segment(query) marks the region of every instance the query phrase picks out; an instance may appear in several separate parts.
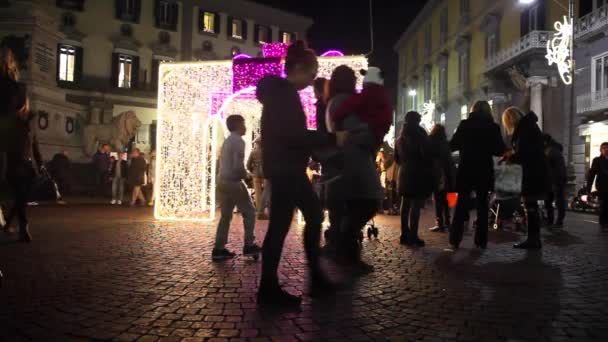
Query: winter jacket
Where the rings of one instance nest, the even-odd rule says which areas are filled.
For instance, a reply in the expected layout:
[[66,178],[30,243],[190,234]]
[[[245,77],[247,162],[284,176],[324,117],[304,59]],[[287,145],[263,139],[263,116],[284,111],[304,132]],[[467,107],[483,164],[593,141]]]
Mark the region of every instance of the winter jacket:
[[93,158],[93,162],[95,169],[97,173],[102,174],[108,172],[111,166],[111,159],[110,155],[106,153],[102,153],[101,151],[97,151],[94,155]]
[[512,136],[512,144],[514,153],[510,161],[521,165],[523,170],[522,189],[522,196],[542,196],[547,194],[550,183],[544,151],[542,134],[540,129],[537,124],[538,118],[532,111],[521,118]]
[[453,191],[455,184],[456,167],[453,161],[449,144],[447,140],[443,140],[437,136],[432,135],[429,137],[431,150],[433,157],[434,191]]
[[451,151],[459,151],[459,163],[456,180],[456,191],[471,189],[473,187],[493,188],[494,180],[494,165],[493,156],[502,156],[506,149],[500,130],[498,125],[480,113],[473,112],[469,115],[468,119],[461,121],[450,142]]
[[397,143],[395,157],[400,166],[399,183],[399,193],[406,198],[423,199],[427,198],[433,191],[433,158],[432,151],[428,136],[424,129],[418,125],[414,125],[406,123],[403,127],[402,134]]
[[298,91],[288,80],[274,76],[267,76],[258,83],[256,97],[263,104],[261,124],[263,167],[266,177],[270,178],[296,174],[305,174],[308,161],[314,149],[335,143],[335,135],[307,130],[307,119],[301,103]]
[[119,160],[114,160],[116,161],[113,161],[110,173],[110,177],[114,178],[116,173],[116,168],[119,162],[120,164],[121,177],[122,179],[126,179],[128,175],[128,166],[127,161],[123,160],[117,161]]
[[360,94],[352,96],[339,107],[332,115],[333,122],[340,122],[348,115],[354,113],[359,117],[361,121],[367,124],[371,129],[375,139],[375,143],[380,146],[389,130],[392,123],[392,114],[393,110],[385,90],[384,86],[373,84],[369,84],[364,88]]
[[341,123],[343,129],[350,132],[349,138],[342,150],[343,169],[342,174],[343,195],[345,200],[354,199],[370,199],[379,201],[383,199],[384,194],[380,179],[376,171],[375,157],[378,150],[378,146],[375,141],[373,133],[367,124],[363,122],[355,113],[345,116]]
[[604,156],[600,156],[593,159],[591,167],[589,171],[587,185],[587,192],[590,193],[592,189],[595,180],[595,182],[597,191],[604,194],[608,193],[608,158],[602,157]]
[[566,163],[562,153],[563,151],[563,146],[556,142],[551,142],[545,149],[545,153],[547,161],[548,167],[549,176],[552,185],[557,186],[566,184],[567,180],[567,172]]
[[132,186],[142,186],[145,182],[146,162],[144,158],[140,156],[132,159],[128,169],[127,176],[127,182]]
[[316,105],[316,119],[317,131],[323,133],[327,133],[326,121],[325,117],[326,113],[326,104],[321,100],[317,100]]

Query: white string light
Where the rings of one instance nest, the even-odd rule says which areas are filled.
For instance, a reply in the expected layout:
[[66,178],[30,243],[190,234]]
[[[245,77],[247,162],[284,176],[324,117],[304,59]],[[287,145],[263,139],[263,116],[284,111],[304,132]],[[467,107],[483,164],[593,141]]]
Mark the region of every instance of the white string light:
[[572,84],[572,77],[571,73],[573,60],[572,59],[572,51],[570,51],[570,43],[572,38],[573,40],[572,33],[573,25],[571,20],[564,16],[563,23],[559,21],[554,23],[555,30],[557,31],[547,43],[547,53],[546,58],[550,67],[554,63],[556,64],[561,78],[566,85]]

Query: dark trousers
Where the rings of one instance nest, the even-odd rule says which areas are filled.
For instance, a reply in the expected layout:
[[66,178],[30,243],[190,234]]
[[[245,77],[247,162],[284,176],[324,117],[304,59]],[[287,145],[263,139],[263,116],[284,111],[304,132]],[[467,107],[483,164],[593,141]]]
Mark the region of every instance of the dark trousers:
[[109,186],[108,179],[108,172],[104,172],[98,171],[95,175],[95,187],[94,194],[92,195],[97,196],[104,197],[107,195]]
[[545,205],[547,214],[548,224],[554,224],[554,209],[553,202],[555,202],[557,209],[558,214],[557,219],[557,223],[563,223],[565,216],[566,207],[565,188],[564,184],[559,184],[553,186],[552,192],[549,193],[545,201]]
[[14,204],[6,220],[8,225],[15,215],[16,215],[19,221],[19,227],[20,233],[25,233],[27,230],[28,220],[26,211],[28,199],[30,192],[32,183],[35,173],[31,162],[22,162],[13,170],[9,170],[8,180],[13,192]]
[[524,199],[524,203],[527,217],[528,241],[535,242],[540,242],[540,214],[539,210],[538,201],[534,199]]
[[472,192],[475,191],[476,195],[475,202],[476,200],[477,220],[475,238],[475,243],[484,246],[487,244],[488,234],[488,196],[489,188],[488,186],[478,185],[479,186],[467,187],[458,192],[458,202],[456,208],[454,217],[450,231],[450,243],[453,245],[459,245],[463,237],[465,219],[467,218],[470,204],[470,200]]
[[416,199],[405,197],[402,198],[401,213],[401,241],[412,241],[418,238],[418,232],[420,216],[420,212],[424,204],[424,199]]
[[434,192],[434,196],[436,216],[437,225],[441,228],[450,224],[450,210],[448,205],[447,196],[447,191],[443,190],[444,191],[438,191]]
[[599,194],[600,208],[599,220],[602,227],[608,226],[608,192]]
[[377,200],[371,199],[356,199],[346,201],[346,211],[340,230],[339,244],[342,255],[348,259],[356,261],[360,260],[360,254],[359,235],[364,226],[374,217],[378,210],[379,204]]
[[302,213],[305,221],[304,234],[304,247],[309,267],[313,277],[319,274],[319,249],[322,219],[322,213],[320,201],[305,173],[270,177],[271,187],[271,202],[270,221],[263,245],[262,277],[260,287],[278,287],[278,278],[277,271],[280,260],[285,239],[291,225],[295,209],[298,208]]
[[330,240],[338,235],[342,222],[344,216],[346,211],[345,201],[342,195],[343,188],[341,179],[340,179],[326,185],[327,189],[326,204],[328,210],[330,227],[329,230],[329,238]]

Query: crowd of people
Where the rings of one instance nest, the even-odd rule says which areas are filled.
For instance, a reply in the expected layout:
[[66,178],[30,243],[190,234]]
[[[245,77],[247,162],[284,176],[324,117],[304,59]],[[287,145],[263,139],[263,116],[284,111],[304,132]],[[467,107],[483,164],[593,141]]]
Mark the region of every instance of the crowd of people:
[[[242,214],[244,226],[243,255],[256,256],[262,254],[262,271],[258,294],[258,305],[298,306],[302,299],[287,292],[280,286],[277,272],[284,244],[296,209],[304,216],[304,249],[310,272],[310,292],[313,297],[331,294],[337,288],[320,267],[321,235],[324,208],[328,210],[330,223],[323,251],[346,269],[360,275],[371,273],[375,268],[361,258],[361,230],[381,210],[383,201],[388,202],[389,213],[401,210],[401,244],[414,247],[426,246],[419,234],[421,210],[430,197],[434,198],[437,222],[432,232],[449,232],[449,244],[458,249],[463,239],[464,224],[472,207],[478,210],[474,241],[476,247],[486,249],[488,241],[488,200],[494,185],[496,161],[521,165],[521,202],[525,207],[528,231],[527,239],[513,247],[525,249],[541,249],[539,201],[547,200],[547,220],[553,224],[553,201],[558,205],[557,225],[562,225],[564,220],[566,171],[560,145],[540,130],[534,113],[511,107],[502,113],[502,123],[510,144],[505,144],[500,126],[495,123],[489,103],[481,100],[473,106],[468,118],[462,121],[450,140],[443,125],[435,125],[429,135],[421,123],[421,115],[414,111],[408,112],[392,153],[379,152],[392,122],[392,109],[384,87],[383,72],[374,66],[360,72],[363,76],[363,90],[358,94],[356,71],[345,65],[335,68],[329,80],[316,79],[318,64],[316,54],[299,41],[289,47],[285,61],[286,78],[267,76],[257,85],[256,96],[263,106],[260,138],[256,139],[249,160],[245,164],[245,146],[246,122],[241,115],[228,116],[226,123],[230,134],[223,144],[219,162],[218,193],[221,210],[212,257],[216,261],[235,257],[235,253],[226,249],[230,225],[235,208]],[[30,128],[31,115],[24,85],[18,81],[18,71],[11,50],[2,48],[0,70],[2,135],[2,151],[7,160],[7,179],[13,191],[14,209],[19,220],[19,240],[31,242],[26,213],[26,204],[33,178],[43,167],[35,136]],[[128,158],[125,152],[111,153],[109,145],[103,143],[93,158],[97,194],[102,195],[111,187],[112,204],[123,204],[125,183],[131,188],[130,205],[147,203],[142,188],[155,182],[155,155],[151,153],[149,163],[136,147]],[[601,225],[608,226],[608,143],[603,143],[601,156],[593,161],[588,182],[589,192],[597,177],[597,189],[602,200]],[[317,130],[308,130],[306,117],[298,91],[314,85],[317,102]],[[262,247],[257,245],[254,230],[256,219],[270,219]],[[452,220],[447,200],[448,193],[458,192],[458,200]],[[254,180],[255,206],[244,182],[250,178]],[[310,181],[320,177],[321,188],[315,188]],[[453,152],[460,154],[457,166],[452,157]],[[148,204],[154,204],[153,190],[148,197]],[[58,157],[57,167],[61,168],[65,161]]]

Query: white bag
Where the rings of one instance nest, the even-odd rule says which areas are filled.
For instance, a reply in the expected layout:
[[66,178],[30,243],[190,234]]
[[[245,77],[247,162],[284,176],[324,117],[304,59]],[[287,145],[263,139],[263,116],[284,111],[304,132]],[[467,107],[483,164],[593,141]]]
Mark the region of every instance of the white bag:
[[507,164],[503,163],[495,166],[495,179],[494,190],[497,197],[504,198],[515,197],[521,195],[522,186],[523,170],[520,164]]

